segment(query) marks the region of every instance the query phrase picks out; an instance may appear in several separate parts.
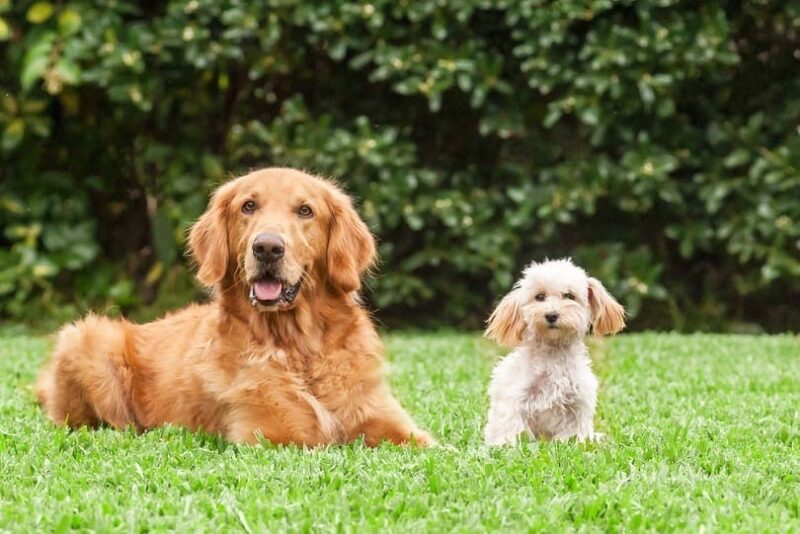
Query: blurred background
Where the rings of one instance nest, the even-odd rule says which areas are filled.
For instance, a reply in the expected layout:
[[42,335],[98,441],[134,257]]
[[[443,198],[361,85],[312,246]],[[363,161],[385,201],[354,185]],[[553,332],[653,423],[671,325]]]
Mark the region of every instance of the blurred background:
[[295,166],[342,181],[380,242],[381,268],[369,284],[368,297],[382,323],[388,326],[477,328],[529,260],[568,255],[600,279],[628,307],[631,328],[757,332],[800,330],[800,3],[793,1],[581,1],[395,0],[310,2],[306,0],[62,1],[0,0],[0,318],[7,323],[56,323],[89,309],[146,319],[202,296],[184,257],[186,227],[203,212],[210,190],[228,177],[269,165]]

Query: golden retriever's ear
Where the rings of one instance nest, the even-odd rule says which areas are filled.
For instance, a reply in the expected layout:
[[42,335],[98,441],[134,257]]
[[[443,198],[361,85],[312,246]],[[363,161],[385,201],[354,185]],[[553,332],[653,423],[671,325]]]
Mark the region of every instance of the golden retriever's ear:
[[334,190],[330,198],[331,216],[327,249],[327,268],[329,281],[335,287],[344,292],[350,292],[361,288],[361,276],[374,262],[376,258],[376,248],[375,241],[367,226],[360,218],[356,212],[349,197],[340,191]]
[[609,294],[601,282],[595,278],[589,276],[588,283],[589,302],[592,314],[592,330],[595,335],[602,335],[615,334],[624,328],[625,324],[624,320],[625,316],[624,308]]
[[207,286],[213,286],[223,279],[227,271],[229,259],[229,252],[227,234],[226,215],[230,194],[230,188],[223,186],[214,193],[206,211],[191,228],[189,235],[189,248],[198,268],[197,277],[200,282]]
[[502,346],[511,347],[517,346],[522,342],[522,338],[525,328],[525,323],[522,312],[523,303],[520,289],[515,289],[506,295],[501,301],[492,313],[488,320],[487,328],[484,335],[488,338],[494,340]]

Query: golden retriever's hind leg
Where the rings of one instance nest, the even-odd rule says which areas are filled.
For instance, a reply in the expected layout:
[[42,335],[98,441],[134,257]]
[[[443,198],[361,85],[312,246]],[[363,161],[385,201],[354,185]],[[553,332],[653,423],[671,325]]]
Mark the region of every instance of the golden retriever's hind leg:
[[53,361],[50,367],[44,370],[37,384],[37,394],[48,416],[57,424],[65,424],[71,427],[95,426],[101,421],[119,429],[135,424],[130,403],[131,373],[125,356],[128,349],[127,328],[125,323],[101,317],[89,316],[83,321],[66,327],[59,334],[53,354]]
[[[65,425],[75,428],[82,426],[96,427],[99,421],[95,412],[85,398],[81,387],[68,377],[60,373],[54,364],[41,373],[36,385],[36,394],[40,404],[47,415],[56,425]],[[57,372],[60,376],[57,381]]]

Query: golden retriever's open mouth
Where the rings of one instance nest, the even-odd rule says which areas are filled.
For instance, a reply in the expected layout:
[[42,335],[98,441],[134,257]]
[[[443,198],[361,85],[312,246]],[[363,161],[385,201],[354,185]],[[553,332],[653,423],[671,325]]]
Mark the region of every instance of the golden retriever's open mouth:
[[297,297],[302,282],[302,278],[296,283],[292,285],[283,280],[271,275],[267,275],[252,282],[249,296],[251,304],[268,307],[275,306],[282,304],[292,304]]

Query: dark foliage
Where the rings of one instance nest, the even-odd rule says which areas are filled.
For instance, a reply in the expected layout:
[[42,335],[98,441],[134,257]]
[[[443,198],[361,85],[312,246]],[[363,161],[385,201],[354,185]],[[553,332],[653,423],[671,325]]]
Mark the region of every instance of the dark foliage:
[[182,255],[185,228],[203,209],[209,190],[228,174],[268,165],[297,166],[340,179],[358,199],[362,213],[381,240],[382,267],[370,294],[384,319],[418,325],[437,322],[477,327],[497,296],[508,290],[523,264],[535,258],[572,255],[625,302],[637,326],[713,330],[754,323],[771,330],[800,329],[800,4],[776,1],[569,0],[563,1],[336,1],[200,0],[160,2],[0,0],[0,313],[11,317],[76,301],[79,307],[113,303],[125,308],[155,299],[186,298],[193,292]]

